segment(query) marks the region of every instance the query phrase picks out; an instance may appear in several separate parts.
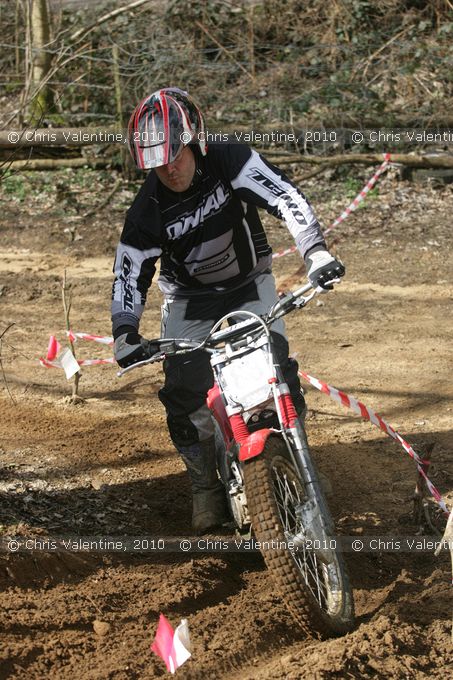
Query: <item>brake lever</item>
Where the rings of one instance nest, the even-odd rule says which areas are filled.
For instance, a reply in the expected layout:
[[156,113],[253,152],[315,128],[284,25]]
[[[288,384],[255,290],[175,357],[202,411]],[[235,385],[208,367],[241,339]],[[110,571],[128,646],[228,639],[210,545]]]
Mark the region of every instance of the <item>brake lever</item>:
[[342,282],[340,278],[335,278],[329,280],[325,282],[330,287],[326,288],[320,285],[316,286],[315,292],[319,294],[324,294],[329,292],[329,291],[334,289],[334,285],[338,285]]
[[132,370],[139,367],[159,362],[164,361],[166,357],[166,353],[162,353],[160,354],[156,354],[142,361],[134,363],[128,366],[117,371],[117,377],[121,377]]
[[[302,308],[308,304],[318,293],[319,295],[319,290],[315,289],[311,294],[305,297],[301,297],[295,300],[294,305],[298,309]],[[327,292],[329,291],[325,291],[323,292]]]

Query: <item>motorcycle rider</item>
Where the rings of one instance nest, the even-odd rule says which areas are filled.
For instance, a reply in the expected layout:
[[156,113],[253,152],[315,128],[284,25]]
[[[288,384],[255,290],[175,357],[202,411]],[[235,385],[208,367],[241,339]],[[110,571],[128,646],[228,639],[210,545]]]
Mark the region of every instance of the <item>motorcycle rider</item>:
[[[149,357],[158,349],[139,334],[139,325],[148,291],[160,257],[159,287],[163,295],[161,336],[204,339],[215,321],[229,311],[240,309],[262,314],[278,299],[271,270],[272,253],[256,208],[262,208],[285,221],[306,264],[308,278],[314,286],[331,289],[335,280],[344,275],[344,265],[328,252],[318,223],[306,198],[280,169],[271,164],[248,146],[231,142],[208,144],[203,115],[188,93],[178,88],[164,88],[149,95],[138,104],[131,116],[128,129],[129,149],[138,168],[150,171],[127,214],[115,259],[112,298],[112,319],[115,359],[123,368]],[[204,533],[227,520],[228,516],[224,487],[217,475],[214,425],[206,403],[206,393],[214,383],[208,355],[200,350],[190,354],[172,357],[164,361],[165,384],[158,395],[166,410],[170,436],[186,466],[191,480],[193,501],[192,526],[198,534]],[[298,413],[305,409],[297,372],[297,363],[288,357],[288,348],[283,319],[273,325],[272,337],[277,354]]]

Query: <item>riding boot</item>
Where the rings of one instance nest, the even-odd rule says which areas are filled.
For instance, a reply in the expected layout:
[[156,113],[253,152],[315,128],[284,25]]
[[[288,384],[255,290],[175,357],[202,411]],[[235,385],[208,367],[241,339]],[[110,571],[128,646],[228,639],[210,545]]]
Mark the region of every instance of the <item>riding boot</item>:
[[187,468],[191,480],[193,500],[192,526],[195,532],[200,535],[229,521],[229,515],[225,487],[217,475],[215,437],[211,435],[209,439],[187,446],[177,446],[178,450]]

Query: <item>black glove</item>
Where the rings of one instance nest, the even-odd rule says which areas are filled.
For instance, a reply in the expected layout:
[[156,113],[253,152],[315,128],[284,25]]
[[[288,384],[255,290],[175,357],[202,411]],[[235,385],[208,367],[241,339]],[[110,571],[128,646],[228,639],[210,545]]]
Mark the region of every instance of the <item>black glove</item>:
[[306,258],[308,269],[307,275],[310,282],[314,288],[322,288],[324,291],[333,289],[333,283],[338,281],[339,277],[345,276],[345,268],[342,262],[333,257],[327,250],[316,250],[308,255]]
[[114,355],[115,359],[121,368],[125,368],[131,365],[147,359],[159,352],[159,346],[151,341],[144,339],[135,329],[134,331],[124,332],[115,339],[114,346]]

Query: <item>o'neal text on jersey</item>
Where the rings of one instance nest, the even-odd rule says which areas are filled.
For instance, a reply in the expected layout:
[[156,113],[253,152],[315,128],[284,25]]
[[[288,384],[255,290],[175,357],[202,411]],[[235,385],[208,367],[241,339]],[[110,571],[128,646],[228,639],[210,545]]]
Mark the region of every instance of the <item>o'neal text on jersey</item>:
[[184,216],[180,219],[172,224],[166,225],[166,231],[169,239],[173,240],[179,238],[190,231],[195,229],[202,223],[204,219],[217,213],[228,203],[231,197],[231,192],[223,183],[219,181],[210,193],[202,197],[202,203],[192,212]]

